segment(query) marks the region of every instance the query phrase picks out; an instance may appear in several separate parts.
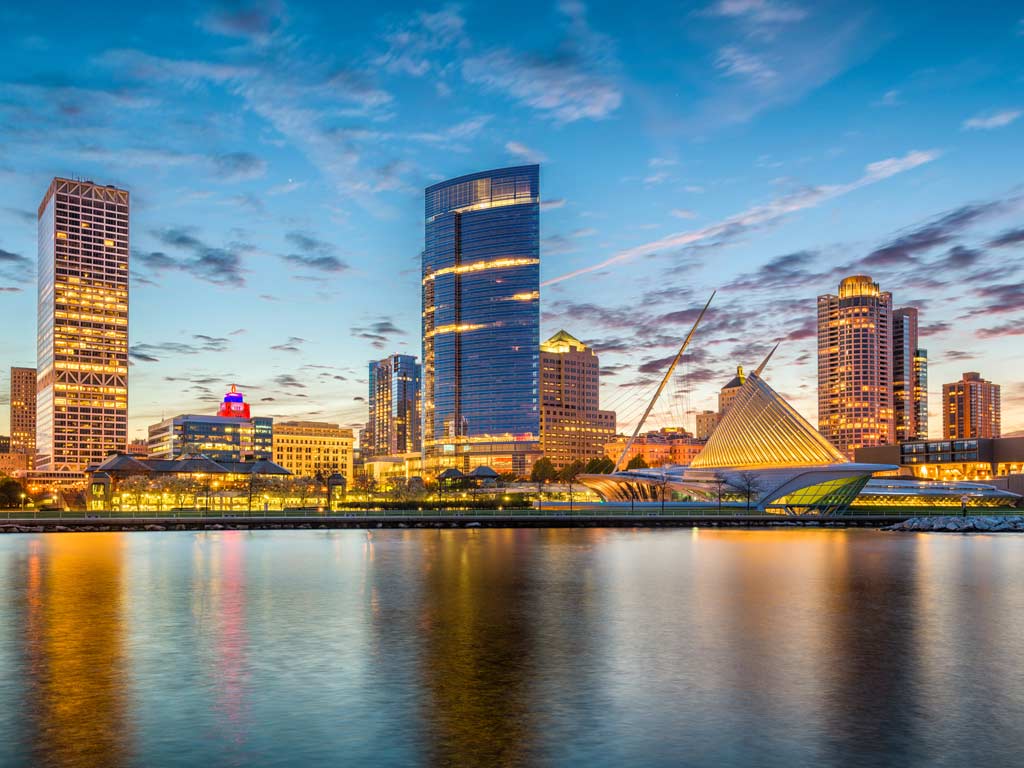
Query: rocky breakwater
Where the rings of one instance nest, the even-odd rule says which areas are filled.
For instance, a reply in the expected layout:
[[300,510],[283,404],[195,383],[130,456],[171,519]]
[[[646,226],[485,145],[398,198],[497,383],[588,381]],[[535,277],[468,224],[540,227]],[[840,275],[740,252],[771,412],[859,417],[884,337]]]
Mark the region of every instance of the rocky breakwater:
[[935,532],[1019,532],[1024,533],[1024,516],[929,516],[912,518],[881,529],[889,531]]

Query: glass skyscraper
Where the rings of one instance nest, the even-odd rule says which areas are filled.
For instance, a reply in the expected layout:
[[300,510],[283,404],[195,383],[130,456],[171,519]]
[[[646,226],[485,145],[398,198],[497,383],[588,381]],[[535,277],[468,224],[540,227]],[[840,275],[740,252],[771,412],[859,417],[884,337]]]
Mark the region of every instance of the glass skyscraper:
[[364,457],[395,455],[421,451],[420,433],[421,429],[420,402],[421,366],[412,355],[394,354],[387,358],[369,363],[368,391],[369,419],[365,436],[365,444],[361,445]]
[[428,466],[453,466],[465,471],[485,464],[500,472],[526,474],[539,452],[538,370],[539,364],[539,166],[531,165],[481,172],[445,181],[425,189],[425,245],[422,264],[423,315],[423,440]]

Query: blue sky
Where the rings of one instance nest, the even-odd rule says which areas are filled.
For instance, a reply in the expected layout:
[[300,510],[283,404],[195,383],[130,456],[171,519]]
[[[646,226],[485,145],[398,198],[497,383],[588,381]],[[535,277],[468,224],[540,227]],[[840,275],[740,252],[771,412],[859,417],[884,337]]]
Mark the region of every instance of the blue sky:
[[693,4],[545,2],[505,4],[191,3],[127,11],[122,3],[48,3],[0,9],[0,364],[35,364],[35,211],[52,175],[73,175],[128,188],[133,193],[130,430],[133,437],[164,415],[211,410],[231,382],[243,387],[258,414],[363,423],[367,360],[394,352],[419,353],[419,265],[424,187],[440,179],[497,166],[538,160],[542,166],[542,334],[565,328],[602,352],[604,401],[626,422],[637,416],[657,376],[712,287],[720,293],[654,425],[693,420],[691,411],[714,407],[714,394],[738,363],[753,366],[776,339],[784,339],[767,376],[813,422],[816,414],[815,299],[852,271],[872,274],[901,306],[920,306],[930,360],[932,432],[937,434],[940,385],[974,369],[1003,385],[1004,432],[1024,428],[1024,16],[1015,3],[851,3],[712,0]]

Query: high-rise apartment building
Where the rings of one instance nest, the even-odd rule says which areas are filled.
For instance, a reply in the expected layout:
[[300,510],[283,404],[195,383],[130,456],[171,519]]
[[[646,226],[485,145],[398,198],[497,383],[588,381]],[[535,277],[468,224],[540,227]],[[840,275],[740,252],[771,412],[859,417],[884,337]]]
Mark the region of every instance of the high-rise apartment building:
[[369,363],[368,391],[369,419],[366,432],[361,443],[364,456],[390,456],[421,451],[421,367],[413,355],[394,354],[387,358]]
[[12,367],[10,371],[10,451],[34,456],[36,449],[36,412],[37,380],[35,368]]
[[959,381],[943,385],[943,436],[948,439],[997,438],[1001,437],[1001,389],[999,385],[983,379],[978,372],[966,372]]
[[129,257],[129,192],[118,188],[55,177],[38,209],[38,300],[36,434],[37,468],[46,471],[80,471],[90,464],[99,463],[112,451],[124,451],[127,440]]
[[928,438],[927,351],[918,346],[918,310],[914,308],[895,309],[892,317],[893,339],[893,402],[896,440],[900,442]]
[[604,445],[615,437],[616,417],[614,412],[599,410],[600,383],[599,361],[595,352],[563,329],[540,345],[540,383],[539,390],[541,451],[556,467],[561,468],[576,461],[585,461],[604,456]]
[[539,166],[531,165],[471,174],[428,187],[425,192],[425,244],[422,263],[422,301],[424,448],[428,467],[452,466],[464,471],[483,465],[525,477],[539,453],[538,367],[539,361]]
[[338,424],[315,422],[297,422],[276,423],[273,428],[273,459],[275,463],[287,469],[298,477],[315,477],[319,475],[324,479],[335,473],[342,475],[350,484],[353,479],[353,454],[354,438],[352,429],[340,428]]
[[893,443],[896,439],[893,406],[892,296],[866,275],[846,277],[840,284],[838,295],[829,294],[818,296],[818,429],[840,451],[852,458],[856,448]]

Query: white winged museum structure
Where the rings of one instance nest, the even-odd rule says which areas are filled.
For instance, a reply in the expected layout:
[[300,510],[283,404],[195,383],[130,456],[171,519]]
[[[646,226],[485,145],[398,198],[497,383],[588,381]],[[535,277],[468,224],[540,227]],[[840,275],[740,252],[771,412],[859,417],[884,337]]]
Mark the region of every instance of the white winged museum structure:
[[761,378],[767,359],[750,375],[702,450],[690,464],[616,472],[602,475],[582,475],[579,479],[607,502],[649,502],[664,499],[708,501],[724,498],[745,503],[751,511],[787,514],[840,514],[849,512],[851,505],[872,507],[917,506],[959,506],[964,495],[972,507],[1014,506],[1020,496],[987,485],[961,482],[949,483],[915,481],[893,477],[871,477],[876,473],[896,472],[896,465],[856,463],[847,459]]

